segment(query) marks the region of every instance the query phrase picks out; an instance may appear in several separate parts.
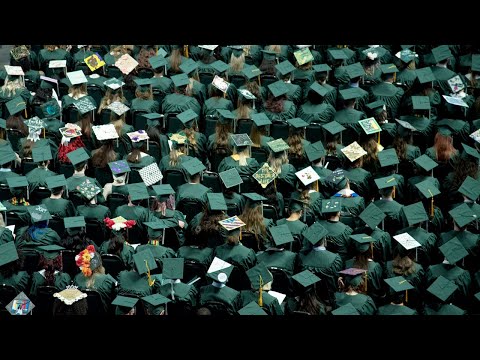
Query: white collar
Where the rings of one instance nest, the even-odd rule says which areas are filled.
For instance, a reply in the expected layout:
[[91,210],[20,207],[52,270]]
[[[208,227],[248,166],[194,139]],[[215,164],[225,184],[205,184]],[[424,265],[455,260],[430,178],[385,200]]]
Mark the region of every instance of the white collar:
[[214,281],[212,282],[212,286],[213,286],[217,288],[222,288],[226,286],[224,283],[221,283]]
[[349,83],[349,86],[352,88],[359,88],[359,83]]
[[447,68],[447,66],[448,65],[444,64],[437,63],[436,66],[442,68]]
[[[37,272],[41,275],[41,276],[45,278],[45,272],[46,270],[44,269]],[[58,272],[59,271],[54,271],[54,275],[56,275]]]
[[0,168],[0,172],[11,172],[12,171],[11,168]]
[[324,251],[326,250],[325,246],[316,246],[318,247],[313,247],[313,250],[316,251]]

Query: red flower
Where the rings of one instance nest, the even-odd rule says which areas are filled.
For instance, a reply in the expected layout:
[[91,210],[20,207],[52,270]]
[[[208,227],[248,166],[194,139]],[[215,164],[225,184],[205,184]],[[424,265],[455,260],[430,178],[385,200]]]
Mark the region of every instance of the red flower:
[[93,245],[88,245],[87,248],[88,252],[91,253],[95,252],[95,249]]
[[136,221],[134,220],[127,220],[125,223],[125,224],[127,228],[132,228],[135,224],[136,226]]

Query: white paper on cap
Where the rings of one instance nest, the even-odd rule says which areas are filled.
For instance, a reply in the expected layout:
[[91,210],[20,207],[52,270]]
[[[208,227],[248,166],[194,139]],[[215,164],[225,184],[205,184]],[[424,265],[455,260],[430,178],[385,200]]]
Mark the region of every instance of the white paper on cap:
[[285,298],[286,298],[286,294],[284,294],[274,291],[270,290],[269,292],[268,290],[268,294],[276,298],[280,305],[281,305]]
[[418,242],[411,236],[407,233],[403,233],[395,236],[393,236],[395,240],[401,244],[406,250],[409,250],[420,246],[422,245]]
[[212,262],[207,272],[207,273],[211,273],[220,270],[225,269],[232,266],[231,264],[225,261],[224,261],[217,257],[215,257]]

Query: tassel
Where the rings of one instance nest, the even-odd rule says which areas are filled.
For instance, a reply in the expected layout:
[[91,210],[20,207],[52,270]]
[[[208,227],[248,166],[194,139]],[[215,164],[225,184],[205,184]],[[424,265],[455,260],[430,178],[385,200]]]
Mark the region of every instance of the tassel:
[[173,301],[175,300],[174,295],[174,285],[172,280],[171,285],[171,291],[172,301]]
[[226,98],[226,92],[224,92],[223,97]]
[[261,79],[259,74],[258,77],[259,86],[261,86]]
[[26,109],[24,110],[25,114],[25,119],[27,119],[27,110]]
[[319,192],[319,190],[318,179],[315,183],[316,187],[316,191]]
[[189,57],[188,45],[184,45],[184,53],[186,58],[190,58]]
[[368,271],[366,271],[365,274],[365,293],[367,293],[367,289],[368,277]]
[[155,281],[155,279],[152,280],[151,278],[150,271],[148,264],[148,262],[149,261],[145,260],[145,263],[147,270],[148,283],[150,287],[154,285]]
[[380,144],[380,132],[378,132],[377,139],[378,144]]
[[393,187],[392,198],[395,199],[395,186]]
[[242,232],[240,229],[240,231],[239,238],[241,242],[242,239]]
[[431,201],[431,216],[433,219],[434,215],[434,200],[432,196]]
[[261,308],[263,305],[263,298],[262,294],[263,290],[263,280],[261,275],[259,275],[259,285],[260,283],[259,290],[259,296],[258,303]]
[[371,257],[372,261],[373,259],[374,256],[373,255],[373,242],[370,242]]
[[408,290],[406,290],[405,298],[405,302],[408,303]]
[[45,140],[45,128],[43,128],[43,136]]
[[396,72],[394,72],[393,79],[394,84],[396,81]]

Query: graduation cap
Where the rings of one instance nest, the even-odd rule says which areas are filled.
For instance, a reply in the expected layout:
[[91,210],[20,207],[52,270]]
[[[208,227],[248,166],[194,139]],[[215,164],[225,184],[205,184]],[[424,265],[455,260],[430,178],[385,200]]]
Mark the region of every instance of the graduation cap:
[[101,192],[102,189],[88,179],[87,179],[75,188],[78,190],[82,196],[84,196],[87,200],[91,200],[94,196]]
[[117,160],[119,161],[115,161],[108,163],[109,168],[110,167],[112,174],[117,175],[130,172],[132,170],[131,169],[128,164],[127,161],[123,160]]
[[402,210],[407,220],[409,226],[412,226],[419,223],[424,221],[428,221],[428,216],[426,212],[422,202],[419,202],[406,206],[403,207]]
[[297,177],[302,183],[302,184],[306,186],[314,182],[319,180],[320,178],[317,172],[316,173],[310,165],[302,170],[295,173]]
[[308,47],[304,47],[304,48],[298,50],[293,53],[295,58],[300,66],[305,64],[314,60],[314,58],[311,52]]
[[367,153],[355,140],[354,142],[347,146],[341,149],[341,150],[348,159],[352,162],[358,159],[367,154]]
[[363,95],[362,89],[358,88],[347,88],[349,89],[340,90],[339,92],[341,96],[344,100],[356,99],[362,97]]
[[416,260],[418,255],[417,251],[418,247],[422,246],[419,242],[415,240],[412,236],[405,232],[405,233],[400,234],[392,236],[402,247],[404,249],[408,251],[408,250],[415,249],[416,255]]
[[167,65],[167,60],[161,55],[157,55],[149,58],[149,62],[153,69],[155,70]]
[[275,244],[278,247],[285,244],[294,242],[294,239],[292,235],[290,230],[286,224],[281,224],[283,225],[274,226],[270,227],[269,230]]
[[[246,76],[249,81],[254,78],[257,77],[260,84],[260,76],[263,72],[254,65],[247,66],[245,66],[242,71],[242,73]],[[279,81],[280,82],[283,84],[283,82]]]
[[366,106],[372,111],[372,113],[376,115],[386,110],[386,106],[384,101],[380,100],[378,100],[367,104]]
[[160,294],[157,293],[147,296],[141,298],[146,307],[151,314],[155,315],[159,315],[161,312],[162,306],[167,304],[172,300]]
[[253,143],[248,135],[249,134],[232,134],[231,136],[234,143],[236,147],[242,147],[249,146],[253,145]]
[[183,279],[184,273],[184,258],[162,258],[162,275],[164,279],[173,279],[171,280]]
[[219,74],[223,74],[222,73],[229,69],[229,65],[224,62],[220,60],[218,60],[214,62],[209,65]]
[[327,49],[328,52],[334,60],[344,60],[348,58],[344,51],[343,50],[335,49]]
[[435,196],[441,193],[440,191],[435,185],[432,179],[427,179],[417,184],[415,184],[415,185],[422,195],[426,198],[431,200],[430,216],[433,217],[434,215],[434,196]]
[[40,130],[45,128],[46,126],[46,125],[45,121],[36,116],[28,120],[25,120],[24,123],[29,129],[36,130]]
[[11,146],[9,145],[4,145],[6,146],[2,146],[0,150],[0,165],[3,165],[13,161],[16,160],[16,155]]
[[155,112],[153,113],[146,113],[141,115],[147,120],[147,126],[150,127],[154,127],[159,125],[159,121],[162,117],[163,119],[163,115]]
[[122,309],[116,309],[120,311],[116,312],[116,313],[125,314],[129,312],[130,310],[134,308],[137,303],[139,299],[135,297],[130,297],[118,295],[112,302],[111,304],[119,307]]
[[384,280],[390,287],[393,291],[397,293],[400,292],[405,291],[405,301],[408,302],[408,290],[414,289],[414,285],[413,287],[410,282],[402,276],[399,276],[391,278],[385,279]]
[[60,254],[62,250],[67,250],[63,247],[55,244],[50,244],[52,245],[45,245],[36,247],[41,251],[42,256],[47,259],[53,259],[57,258]]
[[148,236],[150,245],[158,245],[158,239],[162,238],[162,245],[164,245],[165,239],[165,229],[174,227],[175,223],[171,221],[164,219],[158,219],[154,221],[144,222],[147,227]]
[[396,53],[395,56],[405,63],[407,64],[419,56],[418,55],[413,51],[409,49],[403,49],[403,50]]
[[50,60],[49,63],[49,68],[65,68],[67,67],[66,62],[66,60]]
[[234,216],[227,219],[219,221],[218,222],[227,233],[226,235],[229,236],[234,236],[239,235],[241,241],[241,227],[246,225],[238,216]]
[[468,255],[468,251],[464,247],[460,241],[455,237],[454,237],[441,246],[440,245],[439,249],[445,257],[449,263],[453,265],[464,258]]
[[59,128],[59,132],[63,135],[62,136],[68,139],[81,136],[82,134],[81,129],[78,125],[70,123],[66,123],[68,124],[65,124],[65,127]]
[[391,149],[386,149],[378,153],[378,157],[381,167],[385,167],[393,165],[397,165],[399,164],[399,160],[395,149],[393,148],[389,148]]
[[14,242],[12,241],[6,243],[2,245],[0,245],[0,266],[2,266],[10,263],[19,259],[18,253]]
[[317,141],[317,142],[309,144],[305,149],[305,152],[309,161],[314,162],[320,159],[326,155],[326,151],[325,150],[322,142],[321,141]]
[[84,216],[77,216],[73,217],[68,217],[64,218],[64,225],[66,229],[82,228],[86,227],[86,223],[85,218]]
[[231,45],[227,47],[231,49],[232,49],[232,54],[233,52],[234,56],[239,57],[244,53],[242,45]]
[[292,276],[292,280],[293,279],[305,289],[322,280],[320,278],[310,271],[309,270],[305,270]]
[[236,168],[233,168],[219,173],[219,175],[223,183],[227,189],[228,189],[241,184],[243,181],[238,172]]
[[358,123],[362,128],[367,135],[378,133],[378,137],[377,142],[380,143],[380,133],[382,130],[381,128],[375,119],[375,118],[371,117],[363,120],[359,120]]
[[361,315],[351,303],[346,303],[348,304],[339,307],[331,312],[332,315]]
[[194,120],[199,117],[198,116],[193,110],[189,109],[177,115],[177,118],[181,121],[184,126],[188,128],[192,127]]
[[134,262],[138,273],[141,275],[146,273],[149,274],[151,270],[155,270],[157,267],[154,257],[151,251],[147,248],[147,249],[143,250],[140,252],[134,254],[133,257]]
[[358,63],[351,64],[345,67],[346,74],[347,74],[350,80],[355,78],[360,77],[365,75],[365,72],[363,67],[360,62],[356,62]]
[[256,193],[252,192],[248,193],[244,193],[241,195],[245,196],[250,207],[254,207],[260,205],[262,205],[262,202],[267,200],[268,199]]
[[427,96],[413,96],[411,97],[412,101],[412,106],[414,110],[426,110],[430,111],[431,107],[429,97]]
[[30,215],[32,220],[34,223],[48,220],[52,218],[46,206],[42,204],[34,206],[28,206],[27,209]]
[[142,168],[138,171],[141,178],[146,186],[150,186],[159,182],[163,179],[163,175],[160,170],[156,162],[153,162],[153,163],[147,166]]
[[172,80],[174,84],[177,88],[188,85],[190,81],[188,77],[185,73],[184,73],[176,75],[172,76],[171,75],[171,80]]
[[258,289],[268,283],[273,281],[273,277],[272,275],[266,266],[264,262],[260,262],[255,266],[249,269],[246,273],[250,281],[252,289]]
[[[127,133],[127,135],[130,139],[132,143],[132,146],[137,147],[141,147],[145,143],[141,142],[147,140],[147,151],[149,147],[149,137],[146,131],[144,130],[138,130],[133,132]],[[108,125],[113,125],[111,124],[110,124]]]
[[67,71],[66,75],[71,84],[72,85],[76,85],[81,84],[89,82],[88,81],[84,74],[82,70],[76,70],[78,71],[68,72]]
[[376,186],[377,184],[378,189],[382,189],[392,187],[399,185],[398,184],[395,177],[391,176],[387,176],[387,177],[380,178],[378,179],[374,179]]
[[468,198],[473,201],[476,201],[480,195],[480,182],[477,180],[469,176],[468,175],[458,190],[458,192],[459,192],[464,195]]
[[471,156],[476,159],[476,161],[480,160],[480,154],[478,151],[478,150],[463,143],[462,144],[463,148],[466,154]]
[[393,65],[392,63],[390,64],[384,64],[380,65],[380,69],[383,75],[384,74],[390,74],[398,72],[398,70],[394,63]]
[[430,285],[427,291],[435,296],[441,300],[441,301],[446,302],[451,295],[459,288],[454,282],[449,280],[441,275]]
[[264,112],[260,113],[252,114],[251,117],[252,120],[257,127],[264,126],[272,124],[271,120],[270,120]]
[[383,221],[386,216],[386,215],[379,207],[372,203],[370,203],[365,209],[361,214],[360,212],[359,218],[372,229],[375,229],[379,223]]
[[254,301],[252,301],[238,311],[238,314],[243,315],[269,315]]
[[471,222],[477,219],[475,214],[466,203],[462,203],[462,204],[449,211],[449,213],[452,217],[456,224],[461,228],[462,228],[467,225]]
[[290,211],[292,211],[296,212],[297,211],[304,210],[305,206],[307,205],[306,202],[299,199],[291,198],[288,206]]
[[122,81],[116,78],[111,78],[107,80],[106,79],[103,84],[112,90],[116,90],[122,87],[122,86],[126,84]]
[[89,98],[90,97],[83,97],[73,102],[74,105],[78,110],[81,115],[83,115],[90,112],[90,111],[94,111],[97,107]]
[[418,79],[421,84],[428,83],[430,83],[436,80],[436,78],[432,71],[430,67],[424,67],[426,68],[416,69],[415,72],[416,74]]
[[121,70],[123,74],[128,75],[138,64],[138,63],[133,57],[128,54],[123,54],[121,57],[116,60],[115,65],[115,66]]
[[442,45],[432,49],[432,53],[435,60],[438,63],[442,61],[452,57],[453,56],[448,46],[446,45]]
[[198,66],[197,62],[190,58],[181,63],[179,66],[179,67],[185,74],[189,75],[198,68]]
[[[362,282],[363,280],[363,276],[361,276],[367,272],[367,271],[363,269],[355,268],[349,268],[338,272],[344,276],[346,286],[351,286],[355,287],[359,286]],[[368,281],[365,281],[365,286],[367,282]]]
[[64,174],[59,174],[61,175],[57,175],[48,177],[45,179],[48,189],[52,190],[56,188],[60,188],[64,186],[67,186],[66,178],[65,178]]
[[[422,168],[426,171],[430,171],[434,169],[434,168],[438,166],[438,163],[437,163],[428,156],[424,154],[414,160],[414,161],[418,166]],[[433,173],[432,171],[432,175],[433,177]]]
[[14,115],[26,109],[26,101],[20,96],[18,96],[5,103],[7,109],[10,115]]
[[287,122],[290,126],[296,128],[296,129],[303,128],[307,127],[309,124],[302,119],[300,118],[291,118],[293,119],[288,119]]
[[130,196],[131,201],[135,201],[139,200],[148,199],[149,195],[147,187],[142,183],[136,183],[134,184],[128,184],[126,185]]
[[350,235],[350,238],[354,240],[356,249],[361,253],[362,253],[366,252],[370,247],[371,251],[371,256],[373,259],[373,243],[377,241],[377,239],[363,233],[359,234]]
[[68,153],[67,156],[70,160],[74,166],[87,161],[90,157],[83,147]]
[[217,257],[215,257],[212,262],[207,272],[207,276],[212,279],[216,282],[221,283],[226,283],[233,269],[233,265]]
[[171,195],[176,193],[170,184],[159,184],[161,185],[156,185],[152,186],[152,188],[155,192],[159,199],[159,201],[166,201],[170,196]]
[[208,206],[211,211],[227,211],[227,208],[228,209],[226,204],[225,199],[222,193],[207,193]]
[[267,143],[267,144],[272,151],[272,152],[277,153],[279,153],[289,149],[291,147],[281,138],[274,140]]
[[27,180],[26,176],[19,176],[15,177],[10,177],[6,178],[7,183],[9,187],[9,188],[28,187],[29,184]]
[[328,235],[328,231],[319,223],[315,222],[303,232],[303,237],[307,240],[314,246],[317,244]]
[[134,80],[134,81],[138,87],[148,87],[153,84],[153,80],[150,78],[138,78]]
[[283,95],[288,93],[288,88],[284,82],[280,80],[268,85],[268,89],[270,90],[274,97],[279,97]]
[[321,85],[317,82],[314,82],[310,85],[309,90],[309,91],[313,91],[322,97],[323,97],[329,92],[327,88]]
[[286,60],[274,66],[279,71],[282,76],[284,76],[296,70],[295,66],[291,64],[288,60]]
[[36,146],[32,148],[32,155],[33,161],[37,163],[41,163],[53,159],[50,146],[47,142],[47,144],[40,146]]
[[107,106],[107,110],[108,109],[112,111],[119,116],[123,115],[125,113],[130,110],[130,108],[121,102],[117,101],[114,102]]
[[347,184],[346,172],[342,169],[338,168],[340,169],[337,169],[332,172],[327,176],[326,181],[327,182],[338,191],[339,190],[344,189]]
[[205,165],[199,160],[196,158],[192,158],[192,159],[182,163],[183,168],[185,169],[190,176],[193,176],[198,173],[206,169]]
[[0,128],[7,130],[6,129],[6,120],[1,118],[0,119]]
[[327,72],[331,70],[331,67],[327,64],[315,64],[317,65],[313,65],[312,68],[313,69],[315,73],[322,73]]
[[321,205],[323,215],[324,214],[334,213],[341,212],[342,206],[342,198],[334,198],[330,199],[325,199],[321,200]]
[[[275,180],[276,177],[278,176],[274,170],[269,166],[267,162],[265,162],[259,170],[255,173],[254,173],[252,177],[260,184],[262,188],[267,188],[268,184]],[[274,183],[276,186],[275,182]]]
[[219,113],[219,118],[218,122],[224,124],[229,124],[235,119],[235,115],[230,111],[225,109],[217,109],[218,115]]

